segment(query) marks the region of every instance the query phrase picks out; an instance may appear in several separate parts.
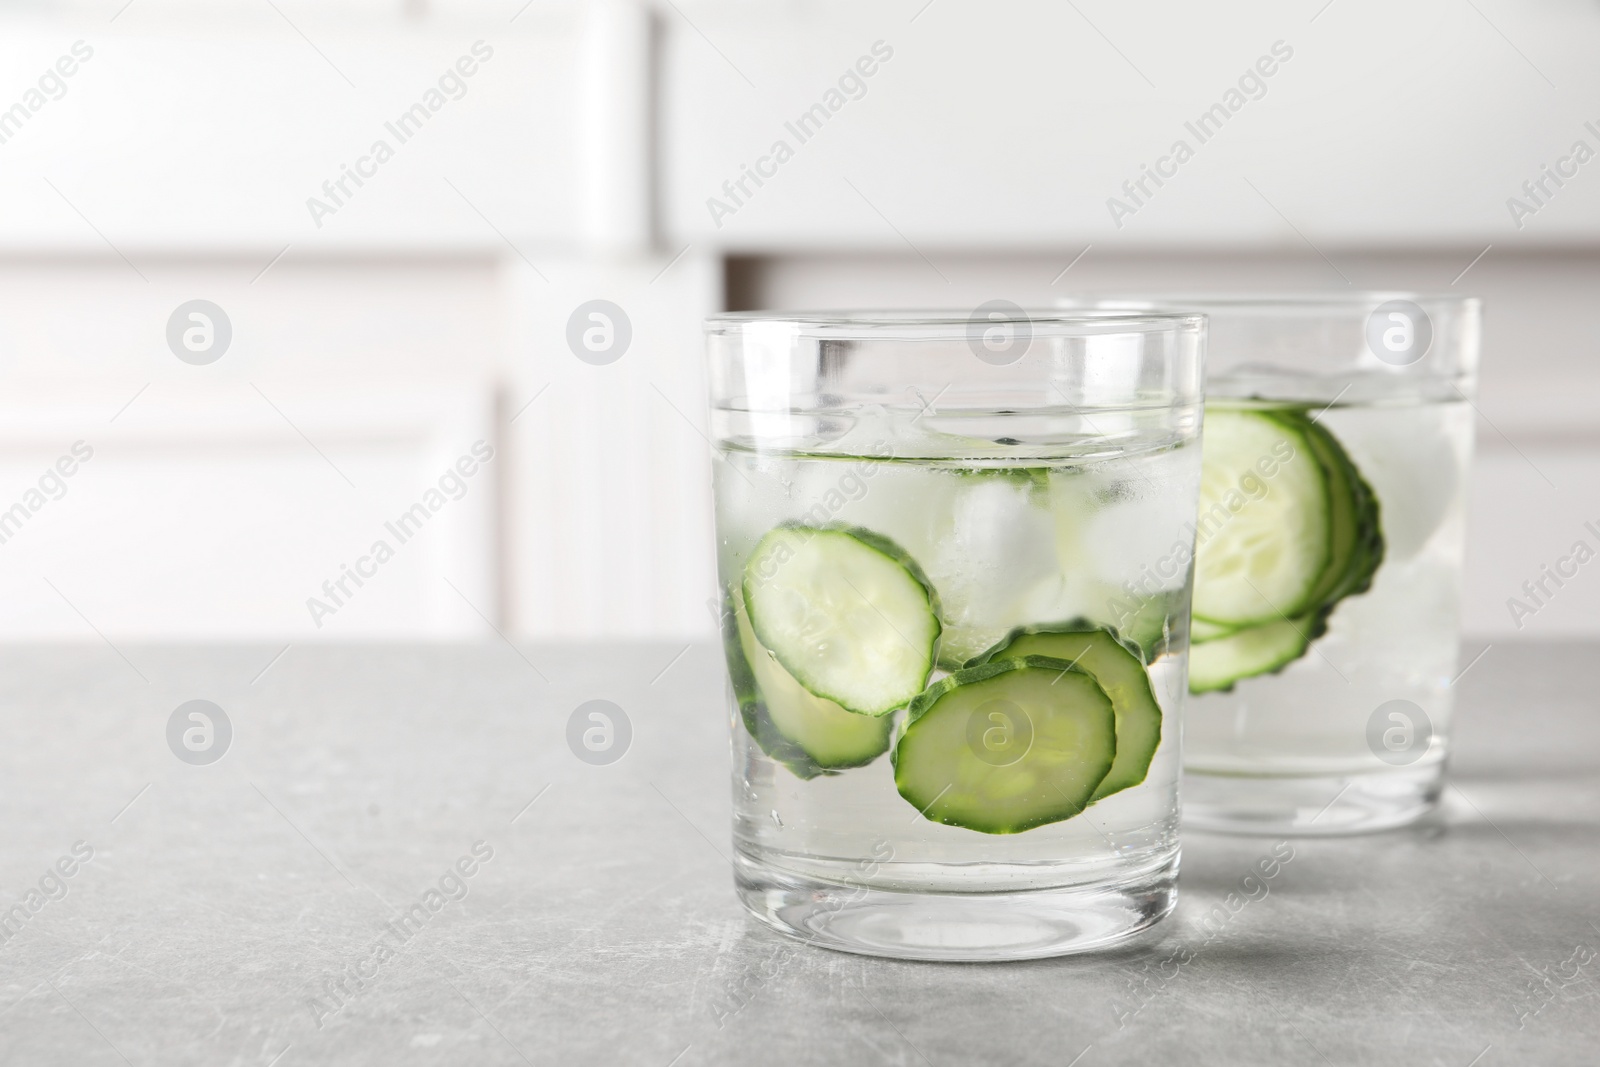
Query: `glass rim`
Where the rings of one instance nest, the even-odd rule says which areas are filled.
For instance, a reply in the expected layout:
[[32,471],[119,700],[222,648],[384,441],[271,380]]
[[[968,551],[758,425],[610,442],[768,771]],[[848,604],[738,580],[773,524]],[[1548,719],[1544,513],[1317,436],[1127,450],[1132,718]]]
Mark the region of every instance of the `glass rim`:
[[1463,309],[1474,308],[1482,304],[1479,297],[1461,293],[1397,289],[1373,289],[1369,290],[1249,291],[1165,291],[1143,292],[1126,290],[1092,291],[1058,298],[1057,307],[1075,307],[1075,302],[1109,302],[1141,309],[1221,308],[1249,310],[1290,310],[1298,308],[1321,308],[1365,310],[1389,301],[1404,300],[1419,303],[1454,305]]
[[705,317],[704,332],[712,336],[738,332],[752,325],[788,324],[799,335],[846,337],[855,336],[890,341],[964,336],[975,328],[987,329],[997,325],[1027,325],[1035,335],[1058,336],[1111,333],[1154,333],[1205,326],[1205,312],[1182,310],[1047,307],[1030,309],[1014,305],[989,310],[915,309],[763,310],[719,313]]

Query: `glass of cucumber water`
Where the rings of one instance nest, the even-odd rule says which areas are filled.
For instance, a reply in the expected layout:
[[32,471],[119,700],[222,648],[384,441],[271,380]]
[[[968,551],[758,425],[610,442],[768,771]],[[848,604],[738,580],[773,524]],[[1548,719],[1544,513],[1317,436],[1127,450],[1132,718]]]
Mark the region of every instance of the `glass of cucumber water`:
[[1184,822],[1190,828],[1269,834],[1338,834],[1404,826],[1432,808],[1442,788],[1458,656],[1465,489],[1472,448],[1480,308],[1476,300],[1452,295],[1370,292],[1303,296],[1180,296],[1099,298],[1093,306],[1125,308],[1179,307],[1207,313],[1210,335],[1185,745]]
[[[760,921],[817,946],[907,959],[990,960],[1040,957],[1106,947],[1155,923],[1174,906],[1178,853],[1179,712],[1184,699],[1193,521],[1199,490],[1204,316],[1189,313],[1029,312],[998,301],[973,313],[733,314],[708,320],[719,590],[716,600],[728,669],[736,884],[742,902]],[[1157,594],[1133,600],[1128,591],[1149,572],[1163,573]]]

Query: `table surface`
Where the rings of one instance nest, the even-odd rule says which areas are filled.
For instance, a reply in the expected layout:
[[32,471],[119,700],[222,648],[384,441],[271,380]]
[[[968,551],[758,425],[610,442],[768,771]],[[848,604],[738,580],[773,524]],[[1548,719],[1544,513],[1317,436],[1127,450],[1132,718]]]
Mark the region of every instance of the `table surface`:
[[[1428,824],[1376,836],[1291,841],[1187,835],[1177,913],[1136,945],[1105,955],[1011,964],[920,964],[862,958],[797,945],[745,918],[731,891],[721,669],[713,647],[467,648],[256,648],[45,648],[1,650],[0,908],[20,904],[0,945],[0,1064],[641,1064],[1082,1064],[1594,1064],[1600,1035],[1600,719],[1600,647],[1496,645],[1462,679],[1451,789]],[[594,698],[625,708],[634,736],[621,761],[598,767],[577,760],[565,741],[571,711]],[[233,727],[226,755],[208,766],[180,762],[166,739],[174,709],[193,698],[216,702]],[[1242,880],[1273,851],[1293,851],[1265,892]]]

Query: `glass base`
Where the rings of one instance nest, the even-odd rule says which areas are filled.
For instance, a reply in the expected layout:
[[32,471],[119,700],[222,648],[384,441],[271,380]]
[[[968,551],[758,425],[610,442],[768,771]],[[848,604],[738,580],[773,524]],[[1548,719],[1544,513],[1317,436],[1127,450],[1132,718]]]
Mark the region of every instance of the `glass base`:
[[1442,790],[1444,767],[1441,761],[1423,767],[1341,776],[1224,776],[1186,770],[1182,788],[1182,824],[1184,829],[1248,835],[1293,836],[1332,836],[1382,831],[1411,824],[1435,808]]
[[1013,892],[961,893],[887,890],[830,882],[778,870],[739,850],[734,861],[736,888],[741,902],[757,919],[781,932],[819,947],[872,956],[929,961],[1006,961],[1059,956],[1105,948],[1125,941],[1163,919],[1175,907],[1178,861],[1176,849],[1168,859],[1126,881]]

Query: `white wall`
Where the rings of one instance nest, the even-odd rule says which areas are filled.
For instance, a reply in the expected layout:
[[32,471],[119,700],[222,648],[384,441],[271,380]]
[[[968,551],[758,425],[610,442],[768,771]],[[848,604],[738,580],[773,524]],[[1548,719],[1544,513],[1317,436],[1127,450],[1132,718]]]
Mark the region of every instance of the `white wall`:
[[[698,319],[724,305],[1033,303],[1074,288],[1410,286],[1470,290],[1487,298],[1486,351],[1467,596],[1470,629],[1512,633],[1503,601],[1599,512],[1600,387],[1590,309],[1600,288],[1600,161],[1585,165],[1518,226],[1506,201],[1591,131],[1600,9],[1572,0],[1514,4],[1177,4],[744,3],[678,0],[642,22],[634,5],[443,0],[247,3],[87,0],[0,11],[0,112],[82,40],[94,54],[0,146],[0,508],[16,502],[72,441],[92,442],[96,457],[0,551],[0,637],[359,639],[384,636],[703,636],[711,559]],[[319,628],[304,603],[478,438],[500,450],[488,474]],[[173,308],[196,297],[222,305],[236,331],[230,352],[208,367],[179,362],[163,338]],[[594,298],[622,306],[634,331],[629,352],[610,366],[585,364],[566,344],[568,316]],[[1184,129],[1280,39],[1294,52],[1206,144]],[[1600,634],[1600,581],[1581,575],[1522,634]],[[404,145],[384,129],[481,40],[493,53]],[[804,143],[787,128],[881,40],[873,71]],[[1195,156],[1119,221],[1106,204],[1185,136]],[[306,203],[384,137],[395,156],[318,221]],[[733,201],[724,189],[783,139],[794,155]]]

